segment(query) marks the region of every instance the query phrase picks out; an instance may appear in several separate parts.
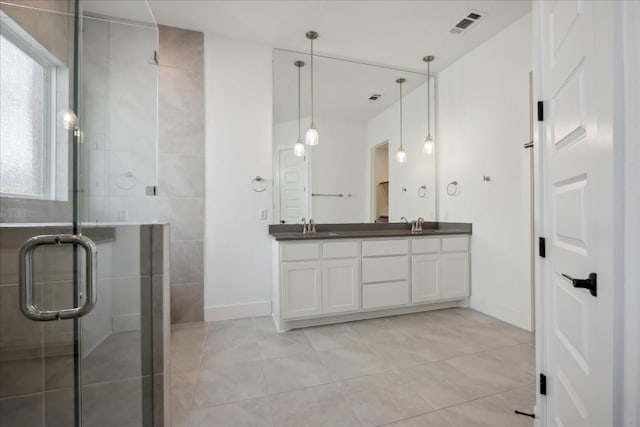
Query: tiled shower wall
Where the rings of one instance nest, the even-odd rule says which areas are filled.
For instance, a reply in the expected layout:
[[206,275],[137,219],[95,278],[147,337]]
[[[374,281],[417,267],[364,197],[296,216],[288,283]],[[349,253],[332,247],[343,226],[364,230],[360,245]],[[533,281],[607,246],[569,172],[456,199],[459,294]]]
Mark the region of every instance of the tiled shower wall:
[[204,193],[205,188],[204,157],[205,150],[204,101],[204,33],[163,26],[159,26],[159,109],[158,220],[171,223],[171,323],[195,322],[204,320],[203,298],[204,294]]

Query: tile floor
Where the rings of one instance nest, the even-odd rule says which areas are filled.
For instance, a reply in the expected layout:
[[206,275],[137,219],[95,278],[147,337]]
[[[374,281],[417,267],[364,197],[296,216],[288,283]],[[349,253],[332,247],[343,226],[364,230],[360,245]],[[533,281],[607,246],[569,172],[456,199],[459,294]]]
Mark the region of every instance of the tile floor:
[[173,427],[215,426],[220,427],[251,426],[331,427],[354,426],[529,427],[533,425],[532,418],[513,414],[514,409],[532,413],[535,399],[533,334],[469,309],[457,308],[302,329],[278,334],[269,317],[177,326],[172,330],[172,395]]

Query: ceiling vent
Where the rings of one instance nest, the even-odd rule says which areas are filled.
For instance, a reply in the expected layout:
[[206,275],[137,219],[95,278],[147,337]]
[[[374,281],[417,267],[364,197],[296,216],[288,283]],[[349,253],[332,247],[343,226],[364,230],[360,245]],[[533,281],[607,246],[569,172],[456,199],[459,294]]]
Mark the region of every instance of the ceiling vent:
[[476,10],[472,10],[461,20],[452,28],[450,29],[450,33],[455,34],[460,34],[466,31],[474,25],[477,22],[486,16],[486,14],[482,12]]
[[368,99],[373,101],[378,100],[381,96],[381,94],[377,94],[375,93],[371,95]]

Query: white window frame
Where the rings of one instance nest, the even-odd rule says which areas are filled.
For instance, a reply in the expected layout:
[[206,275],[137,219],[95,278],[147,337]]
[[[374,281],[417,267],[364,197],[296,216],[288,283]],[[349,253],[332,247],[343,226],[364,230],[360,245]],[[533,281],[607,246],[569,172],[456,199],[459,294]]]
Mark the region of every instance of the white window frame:
[[65,170],[57,170],[68,162],[58,158],[58,143],[68,143],[68,131],[58,129],[56,112],[60,110],[59,105],[63,105],[68,102],[68,82],[69,72],[66,66],[3,12],[0,10],[0,35],[16,46],[45,69],[45,90],[47,94],[47,101],[44,112],[44,121],[46,128],[43,134],[45,149],[45,190],[43,195],[20,194],[0,192],[0,197],[41,200],[68,200],[66,189],[67,185],[63,185],[65,191],[57,191],[58,179],[64,179],[69,173]]

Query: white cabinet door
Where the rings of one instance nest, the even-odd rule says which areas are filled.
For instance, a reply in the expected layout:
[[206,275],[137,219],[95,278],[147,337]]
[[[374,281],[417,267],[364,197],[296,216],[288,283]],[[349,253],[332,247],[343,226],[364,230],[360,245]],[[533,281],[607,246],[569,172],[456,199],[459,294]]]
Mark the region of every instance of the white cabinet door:
[[317,315],[322,313],[321,288],[321,270],[319,261],[309,262],[282,263],[282,315],[284,319],[289,319]]
[[442,295],[443,299],[462,297],[469,296],[469,257],[468,253],[446,253],[440,255],[441,263],[441,273]]
[[322,270],[322,296],[323,300],[322,313],[335,313],[356,311],[360,309],[360,277],[359,259],[324,260]]
[[430,255],[416,255],[412,256],[412,303],[435,301],[441,299],[442,295],[440,275],[440,262],[441,256],[438,254]]

